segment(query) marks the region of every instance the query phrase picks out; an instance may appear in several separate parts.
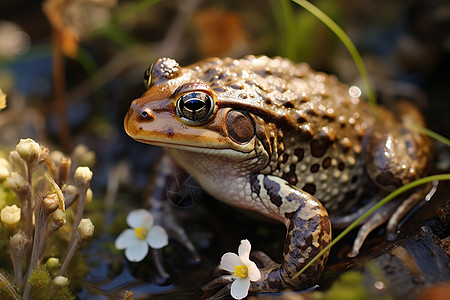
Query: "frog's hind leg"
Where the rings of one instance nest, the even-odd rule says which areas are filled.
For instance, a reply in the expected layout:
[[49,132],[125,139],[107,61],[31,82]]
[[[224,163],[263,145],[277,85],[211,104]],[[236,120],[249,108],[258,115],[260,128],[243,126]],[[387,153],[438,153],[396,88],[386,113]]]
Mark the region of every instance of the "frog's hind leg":
[[[418,110],[411,103],[401,100],[394,108],[394,113],[379,107],[379,117],[368,140],[366,150],[367,170],[370,177],[386,194],[408,183],[418,179],[426,174],[431,160],[432,146],[430,138],[414,129],[414,125],[424,126],[424,121]],[[371,231],[383,223],[388,222],[388,234],[392,237],[395,233],[400,219],[425,196],[424,189],[417,189],[406,198],[395,200],[387,204],[372,215],[360,229],[349,256],[356,256],[364,240]]]

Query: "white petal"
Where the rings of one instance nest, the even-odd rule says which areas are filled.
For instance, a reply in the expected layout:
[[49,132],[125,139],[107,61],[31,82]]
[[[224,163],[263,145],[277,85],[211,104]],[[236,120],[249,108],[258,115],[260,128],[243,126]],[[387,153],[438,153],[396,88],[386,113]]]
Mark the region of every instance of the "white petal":
[[135,236],[134,230],[130,229],[126,229],[116,238],[115,243],[115,247],[120,250],[126,248],[137,239],[136,234]]
[[151,228],[153,225],[153,216],[147,210],[143,209],[138,209],[130,212],[127,216],[126,220],[128,225],[133,228],[142,227],[146,228],[147,229]]
[[128,260],[132,262],[138,262],[143,260],[146,256],[148,252],[148,247],[147,243],[143,240],[136,240],[135,242],[128,246],[125,250],[125,255]]
[[238,266],[242,264],[242,263],[238,256],[234,253],[228,252],[223,255],[221,259],[220,266],[223,269],[234,274],[235,270],[235,266]]
[[250,286],[250,281],[247,276],[244,278],[238,278],[232,283],[231,288],[231,296],[236,299],[242,299],[246,297],[248,293],[248,290]]
[[261,275],[260,271],[256,265],[253,261],[248,261],[245,265],[247,266],[248,270],[248,277],[250,280],[251,281],[257,281],[260,279]]
[[168,236],[166,230],[162,227],[158,225],[154,225],[150,230],[147,235],[146,240],[147,242],[150,246],[151,247],[155,249],[159,249],[165,247],[168,243]]
[[249,260],[249,254],[251,249],[251,245],[249,241],[246,238],[245,240],[241,240],[240,247],[239,245],[238,251],[239,257],[246,259],[244,260]]

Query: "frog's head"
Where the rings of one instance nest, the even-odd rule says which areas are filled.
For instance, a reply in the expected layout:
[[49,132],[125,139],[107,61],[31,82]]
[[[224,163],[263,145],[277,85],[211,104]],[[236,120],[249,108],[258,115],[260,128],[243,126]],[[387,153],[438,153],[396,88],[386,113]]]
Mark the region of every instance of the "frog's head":
[[141,142],[181,150],[224,155],[232,157],[241,157],[255,150],[256,131],[255,122],[251,115],[241,110],[225,106],[221,102],[216,92],[212,90],[210,86],[202,81],[196,76],[191,68],[180,68],[176,60],[165,58],[160,58],[146,71],[145,80],[148,90],[139,98],[133,101],[124,121],[124,126],[127,133],[134,139]]

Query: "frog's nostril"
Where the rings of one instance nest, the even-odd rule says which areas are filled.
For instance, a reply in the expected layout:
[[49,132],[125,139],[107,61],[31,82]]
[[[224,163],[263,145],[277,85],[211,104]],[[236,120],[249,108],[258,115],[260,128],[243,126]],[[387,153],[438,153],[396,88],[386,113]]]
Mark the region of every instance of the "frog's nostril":
[[141,113],[141,117],[146,118],[148,115],[149,114],[145,111],[142,111]]
[[140,119],[143,121],[152,121],[156,118],[155,117],[153,113],[150,109],[146,108],[142,109],[138,112],[139,114]]

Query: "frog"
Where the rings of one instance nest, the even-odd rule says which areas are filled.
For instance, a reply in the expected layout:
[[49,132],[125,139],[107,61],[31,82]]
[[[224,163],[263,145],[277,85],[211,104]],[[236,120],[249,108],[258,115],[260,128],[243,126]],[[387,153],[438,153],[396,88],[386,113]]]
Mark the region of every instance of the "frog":
[[[425,121],[419,110],[408,101],[399,101],[390,109],[380,106],[374,111],[363,98],[350,92],[349,85],[340,82],[336,76],[313,70],[307,63],[295,63],[286,58],[248,55],[242,58],[211,58],[183,67],[172,58],[160,58],[145,71],[146,93],[132,102],[124,121],[125,131],[133,140],[165,148],[165,155],[161,162],[151,200],[152,211],[161,216],[165,185],[174,172],[181,169],[190,174],[206,192],[215,198],[243,211],[252,211],[285,224],[286,232],[281,264],[260,252],[254,254],[260,265],[261,278],[250,285],[249,292],[269,292],[310,287],[318,281],[324,269],[329,252],[325,253],[298,277],[293,276],[330,243],[332,236],[332,225],[338,227],[351,223],[383,196],[397,188],[424,176],[428,171],[432,153],[432,143],[428,137],[413,129],[411,125],[425,126]],[[424,197],[425,193],[422,188],[384,206],[368,218],[359,230],[349,256],[356,256],[368,234],[380,225],[387,223],[387,233],[394,234],[399,222],[412,207]],[[177,230],[170,230],[195,256],[195,249],[182,228],[176,225],[172,218],[157,217],[166,226]],[[231,280],[229,276],[220,276],[205,285],[205,291],[220,287],[229,291]],[[369,184],[377,187],[377,193],[357,209]]]

